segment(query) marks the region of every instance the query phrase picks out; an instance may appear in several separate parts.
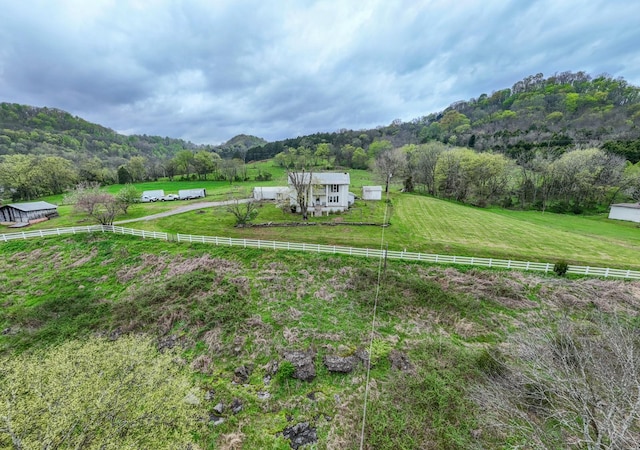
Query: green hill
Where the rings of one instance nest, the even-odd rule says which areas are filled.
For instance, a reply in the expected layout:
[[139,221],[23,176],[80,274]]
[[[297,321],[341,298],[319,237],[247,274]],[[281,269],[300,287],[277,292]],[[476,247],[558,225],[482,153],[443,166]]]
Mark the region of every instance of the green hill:
[[59,156],[81,165],[97,160],[105,167],[113,169],[128,162],[131,157],[140,156],[154,160],[171,157],[181,150],[196,150],[204,147],[178,139],[166,137],[139,135],[126,136],[97,124],[93,124],[59,109],[6,103],[0,103],[0,155],[36,155]]
[[373,142],[387,140],[395,147],[423,143],[434,140],[459,146],[468,146],[478,150],[497,151],[513,156],[539,149],[559,153],[576,145],[602,147],[621,154],[634,163],[640,160],[640,88],[629,84],[624,79],[601,75],[594,77],[583,72],[562,72],[546,77],[540,73],[516,82],[511,88],[501,88],[489,94],[484,93],[475,98],[455,102],[441,112],[432,112],[408,122],[397,120],[387,126],[381,126],[368,130],[342,130],[332,133],[320,133],[270,143],[248,150],[248,160],[270,158],[288,148],[309,147],[314,148],[320,143],[330,143],[338,161],[346,161],[340,151],[346,146],[361,147],[366,151]]

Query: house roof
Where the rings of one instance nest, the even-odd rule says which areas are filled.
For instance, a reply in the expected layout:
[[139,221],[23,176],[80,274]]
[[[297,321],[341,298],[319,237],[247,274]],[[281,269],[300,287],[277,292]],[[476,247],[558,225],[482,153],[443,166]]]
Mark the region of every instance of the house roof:
[[621,203],[619,204],[613,204],[612,207],[619,207],[635,209],[640,209],[640,203]]
[[289,191],[289,187],[287,186],[270,186],[266,187],[254,187],[254,190],[257,190],[263,192],[286,193],[285,192]]
[[39,202],[21,203],[4,205],[25,212],[53,209],[57,209],[57,205],[51,204],[47,202],[41,201],[37,201]]
[[[329,184],[348,185],[350,184],[350,177],[349,173],[335,172],[313,172],[312,175],[314,183],[325,185]],[[305,183],[308,179],[308,173],[305,173]],[[291,184],[291,180],[289,178],[289,184]]]

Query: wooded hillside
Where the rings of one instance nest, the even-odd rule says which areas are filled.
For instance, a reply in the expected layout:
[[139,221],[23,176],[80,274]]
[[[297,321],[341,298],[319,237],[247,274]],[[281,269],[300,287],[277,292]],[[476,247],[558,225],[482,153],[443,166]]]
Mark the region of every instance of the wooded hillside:
[[348,160],[340,154],[350,152],[344,148],[350,144],[354,149],[361,148],[366,152],[370,144],[376,141],[387,140],[395,147],[423,143],[434,140],[453,145],[505,153],[511,156],[540,148],[558,153],[577,145],[587,147],[601,147],[620,154],[633,163],[640,161],[640,88],[629,84],[623,79],[601,75],[594,78],[583,72],[565,72],[545,78],[541,73],[527,77],[511,86],[469,100],[455,102],[443,111],[434,113],[406,122],[395,120],[390,125],[368,130],[341,130],[334,133],[321,133],[274,142],[249,149],[246,159],[257,160],[273,157],[287,148],[314,147],[321,143],[330,143],[339,160]]

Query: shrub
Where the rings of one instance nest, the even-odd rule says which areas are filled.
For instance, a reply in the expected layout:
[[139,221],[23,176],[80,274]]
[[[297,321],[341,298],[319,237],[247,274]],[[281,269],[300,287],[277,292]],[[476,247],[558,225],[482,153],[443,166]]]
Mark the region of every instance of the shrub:
[[553,270],[558,276],[563,276],[567,273],[568,269],[568,264],[566,261],[562,260],[555,263]]
[[0,448],[83,448],[88,449],[111,448],[187,448],[192,438],[191,433],[198,429],[197,396],[187,375],[175,361],[176,355],[169,352],[159,354],[151,340],[138,337],[122,337],[112,342],[100,339],[91,339],[85,342],[71,341],[48,350],[0,360],[0,417],[4,418],[0,431]]
[[277,381],[281,383],[291,378],[295,372],[295,366],[289,361],[285,360],[279,364],[278,370],[275,377]]

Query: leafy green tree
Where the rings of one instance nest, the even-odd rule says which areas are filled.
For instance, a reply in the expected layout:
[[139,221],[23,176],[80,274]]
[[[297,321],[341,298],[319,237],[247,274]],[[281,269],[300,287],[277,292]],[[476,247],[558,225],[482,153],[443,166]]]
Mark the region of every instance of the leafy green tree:
[[36,160],[38,176],[37,181],[40,185],[43,191],[52,194],[60,194],[70,187],[74,186],[78,181],[78,174],[71,161],[58,156],[46,156]]
[[365,169],[368,167],[369,157],[365,151],[361,147],[357,147],[352,156],[352,168],[357,169]]
[[220,156],[215,153],[202,150],[196,153],[193,159],[193,164],[195,172],[199,175],[200,179],[206,180],[209,173],[215,172],[218,166],[218,162],[220,161]]
[[131,182],[140,182],[145,180],[147,172],[146,168],[147,162],[146,158],[139,156],[132,156],[129,160],[126,166],[129,173],[131,177]]
[[140,201],[140,194],[133,184],[127,184],[117,193],[116,198],[124,214],[126,214],[130,206]]
[[131,183],[132,179],[130,174],[126,166],[123,165],[118,168],[117,174],[118,178],[118,183],[120,184],[124,184]]
[[177,167],[180,172],[185,175],[186,178],[190,178],[191,170],[193,166],[194,156],[193,152],[186,150],[182,150],[177,152],[174,158]]
[[385,151],[392,150],[393,146],[390,141],[386,140],[378,140],[380,141],[375,141],[370,144],[368,150],[368,154],[374,159],[378,157],[381,153]]
[[174,157],[170,159],[166,160],[163,165],[166,176],[168,177],[170,181],[172,181],[174,177],[178,172],[179,171],[178,164]]
[[198,395],[188,377],[175,361],[175,355],[169,352],[159,353],[149,339],[125,336],[113,341],[95,338],[84,342],[72,341],[50,349],[4,358],[0,363],[0,447],[18,449],[52,448],[63,449],[134,449],[145,448],[164,449],[187,448],[191,440],[191,433],[198,429],[197,412]]

